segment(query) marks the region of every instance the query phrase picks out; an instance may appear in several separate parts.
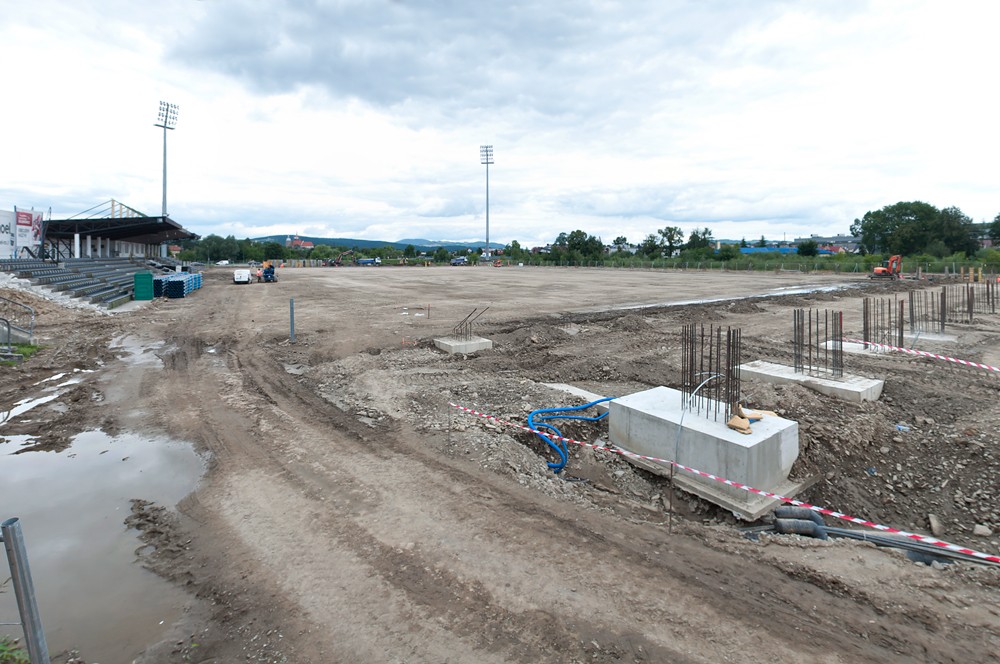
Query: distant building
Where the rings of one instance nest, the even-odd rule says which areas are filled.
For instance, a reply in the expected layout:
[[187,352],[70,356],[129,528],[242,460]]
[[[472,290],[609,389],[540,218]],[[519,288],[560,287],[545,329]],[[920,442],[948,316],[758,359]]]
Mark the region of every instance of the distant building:
[[301,249],[305,250],[314,248],[314,244],[310,241],[305,241],[300,239],[298,235],[286,237],[285,246],[290,248]]
[[816,242],[820,249],[825,253],[858,253],[860,250],[861,238],[849,235],[822,236],[814,234],[806,238],[795,238],[793,244],[797,245],[803,242],[811,240]]

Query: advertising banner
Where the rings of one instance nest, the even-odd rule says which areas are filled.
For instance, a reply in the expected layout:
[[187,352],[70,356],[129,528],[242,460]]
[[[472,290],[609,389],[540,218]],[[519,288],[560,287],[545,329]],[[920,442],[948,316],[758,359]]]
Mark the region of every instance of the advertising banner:
[[15,220],[15,212],[0,210],[0,259],[6,259],[13,258],[15,253],[14,244],[15,232],[14,234]]
[[16,210],[16,231],[15,244],[16,250],[19,254],[21,249],[29,248],[33,251],[37,250],[41,243],[42,212]]

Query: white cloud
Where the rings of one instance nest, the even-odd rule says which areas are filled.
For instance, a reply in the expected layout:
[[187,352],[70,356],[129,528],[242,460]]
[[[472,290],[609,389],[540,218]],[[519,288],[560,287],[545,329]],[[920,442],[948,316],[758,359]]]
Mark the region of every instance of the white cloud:
[[249,236],[279,232],[392,240],[408,237],[481,239],[485,232],[485,170],[477,158],[480,143],[494,143],[497,161],[490,171],[490,239],[535,246],[577,227],[609,241],[620,234],[635,242],[664,225],[713,229],[715,236],[731,238],[845,232],[855,216],[900,200],[923,200],[941,207],[956,205],[977,220],[997,214],[992,158],[1000,146],[1000,132],[995,132],[992,39],[1000,8],[976,2],[710,2],[550,3],[514,8],[478,3],[192,1],[161,6],[115,0],[85,3],[38,0],[7,5],[0,31],[0,60],[0,85],[10,92],[0,112],[6,158],[0,161],[0,207],[32,205],[72,214],[112,197],[150,213],[159,212],[162,134],[152,127],[160,98],[181,105],[178,128],[168,136],[170,214],[194,232]]

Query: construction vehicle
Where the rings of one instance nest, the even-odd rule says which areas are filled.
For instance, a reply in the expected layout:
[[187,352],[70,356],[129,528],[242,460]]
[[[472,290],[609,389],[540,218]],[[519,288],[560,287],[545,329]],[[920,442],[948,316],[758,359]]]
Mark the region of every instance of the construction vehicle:
[[350,250],[340,253],[336,259],[332,259],[326,262],[326,265],[330,267],[339,267],[343,266],[343,261],[344,257],[349,256],[354,254],[354,250]]
[[381,257],[376,257],[374,258],[359,258],[355,261],[357,265],[362,266],[381,266]]
[[895,255],[887,259],[882,261],[881,265],[874,267],[873,271],[869,276],[870,279],[900,279],[901,267],[901,255]]
[[275,273],[275,268],[271,261],[265,261],[263,269],[263,281],[266,283],[275,283],[278,281],[277,277]]

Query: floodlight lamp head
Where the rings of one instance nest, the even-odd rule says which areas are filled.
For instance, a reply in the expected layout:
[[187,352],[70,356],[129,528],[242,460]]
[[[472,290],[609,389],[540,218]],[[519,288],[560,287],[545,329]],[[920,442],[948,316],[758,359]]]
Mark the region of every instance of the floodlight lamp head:
[[482,145],[480,149],[481,159],[481,164],[487,165],[494,163],[493,158],[493,145]]
[[178,105],[170,103],[164,101],[160,101],[158,116],[158,125],[173,129],[176,126],[179,108]]

